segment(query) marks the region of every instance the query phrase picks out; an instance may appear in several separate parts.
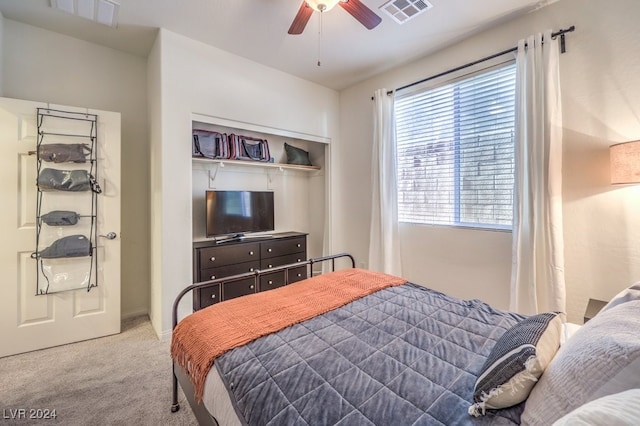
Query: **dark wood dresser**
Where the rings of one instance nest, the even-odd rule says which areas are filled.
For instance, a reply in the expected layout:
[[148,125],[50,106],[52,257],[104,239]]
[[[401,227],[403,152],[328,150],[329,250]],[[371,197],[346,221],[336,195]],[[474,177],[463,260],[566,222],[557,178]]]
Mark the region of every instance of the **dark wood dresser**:
[[[275,233],[271,237],[259,238],[248,238],[241,241],[237,241],[220,243],[215,241],[204,241],[194,242],[193,249],[193,283],[201,282],[254,271],[258,269],[263,270],[300,261],[307,260],[306,241],[307,234],[297,232]],[[224,283],[215,284],[193,291],[193,310],[195,311],[218,302],[261,291],[273,289],[284,285],[285,279],[285,270],[262,275],[256,289],[253,278]],[[289,284],[307,278],[307,267],[302,267],[289,270]]]

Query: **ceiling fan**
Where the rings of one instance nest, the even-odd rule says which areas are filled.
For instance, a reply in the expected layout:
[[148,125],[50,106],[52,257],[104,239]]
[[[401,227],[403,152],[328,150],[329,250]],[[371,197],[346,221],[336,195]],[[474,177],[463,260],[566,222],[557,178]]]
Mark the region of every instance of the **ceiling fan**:
[[301,5],[287,33],[295,35],[301,34],[314,11],[322,13],[329,10],[338,4],[369,30],[374,28],[381,22],[381,18],[359,0],[303,0]]

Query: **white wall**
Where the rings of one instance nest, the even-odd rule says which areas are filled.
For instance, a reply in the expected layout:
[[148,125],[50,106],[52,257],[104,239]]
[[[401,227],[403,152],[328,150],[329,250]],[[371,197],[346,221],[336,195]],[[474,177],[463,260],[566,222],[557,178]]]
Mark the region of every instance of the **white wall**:
[[[162,117],[161,62],[161,37],[157,36],[147,60],[147,80],[149,133],[150,143],[149,151],[150,163],[150,188],[148,202],[150,206],[150,211],[155,213],[149,215],[151,235],[160,235],[163,225],[162,214],[154,214],[162,211],[162,139]],[[149,313],[152,324],[158,336],[162,333],[162,280],[161,269],[158,265],[162,265],[161,250],[154,250],[150,242],[150,273],[151,277]],[[157,238],[152,238],[152,241],[157,241]]]
[[2,86],[6,97],[84,107],[120,112],[122,121],[122,227],[121,231],[122,263],[121,270],[122,294],[122,315],[126,316],[147,313],[149,301],[149,209],[146,195],[149,191],[149,170],[147,126],[146,59],[10,20],[4,19],[4,41]]
[[[562,0],[552,5],[489,30],[426,58],[375,77],[340,93],[341,124],[340,139],[350,143],[336,145],[335,179],[343,184],[335,191],[335,202],[340,204],[340,216],[334,218],[335,248],[352,252],[361,260],[367,258],[371,195],[364,188],[370,188],[370,142],[372,138],[371,96],[376,88],[394,88],[514,46],[519,39],[548,28],[555,30],[575,25],[577,30],[566,37],[568,52],[561,56],[562,97],[564,120],[564,226],[568,314],[571,321],[581,321],[588,298],[608,299],[640,277],[640,188],[614,188],[608,184],[608,145],[640,138],[640,64],[640,57],[636,54],[640,31],[635,21],[640,14],[640,3],[636,0],[618,0],[604,5],[594,0]],[[511,233],[403,225],[401,231],[404,275],[414,282],[465,298],[479,298],[502,308],[507,308],[511,263]]]
[[[152,114],[151,129],[160,128],[160,134],[152,133],[153,171],[154,191],[153,211],[159,226],[153,226],[152,243],[153,251],[152,316],[155,330],[166,334],[170,329],[170,308],[179,290],[192,282],[191,238],[192,234],[191,127],[192,113],[323,137],[336,142],[338,130],[338,94],[334,91],[203,44],[162,29],[156,46],[160,64],[160,123],[158,127],[156,113]],[[161,192],[156,192],[155,186],[159,181]],[[158,324],[157,317],[162,317],[162,324]]]
[[564,118],[564,225],[568,312],[574,319],[582,318],[588,298],[609,299],[623,288],[640,279],[640,186],[610,186],[609,181],[608,145],[640,139],[640,88],[640,58],[637,54],[640,31],[636,21],[640,13],[640,2],[633,0],[618,0],[608,3],[606,9],[597,1],[564,0],[567,4],[561,3],[550,11],[564,14],[568,20],[575,16],[576,33],[568,38],[569,53],[562,69],[563,110]]

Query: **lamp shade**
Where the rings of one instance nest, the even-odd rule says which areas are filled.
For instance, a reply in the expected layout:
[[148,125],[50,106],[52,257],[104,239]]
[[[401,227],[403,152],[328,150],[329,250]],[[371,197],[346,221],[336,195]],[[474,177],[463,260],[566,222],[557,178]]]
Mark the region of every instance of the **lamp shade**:
[[611,184],[621,184],[640,183],[640,141],[635,141],[617,144],[610,146]]

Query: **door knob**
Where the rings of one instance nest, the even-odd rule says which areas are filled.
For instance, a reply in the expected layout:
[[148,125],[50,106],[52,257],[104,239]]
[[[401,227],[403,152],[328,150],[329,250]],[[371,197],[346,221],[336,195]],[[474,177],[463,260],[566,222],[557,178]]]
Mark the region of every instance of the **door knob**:
[[105,235],[99,235],[99,237],[108,238],[106,239],[112,240],[116,238],[117,236],[118,235],[114,232],[110,232]]

